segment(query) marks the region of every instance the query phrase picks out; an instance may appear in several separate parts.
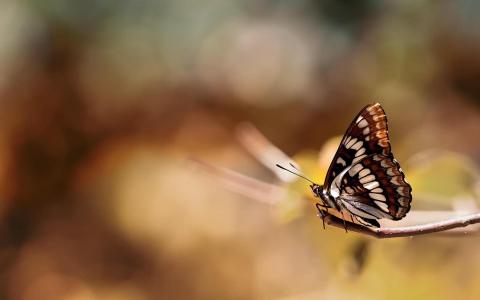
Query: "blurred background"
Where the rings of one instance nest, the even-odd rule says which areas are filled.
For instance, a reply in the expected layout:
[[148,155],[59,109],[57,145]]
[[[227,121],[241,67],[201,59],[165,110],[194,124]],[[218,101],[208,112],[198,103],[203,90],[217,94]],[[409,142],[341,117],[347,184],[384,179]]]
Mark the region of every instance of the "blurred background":
[[[263,153],[263,161],[242,146],[242,125],[256,130],[302,166],[306,174],[322,182],[333,148],[355,114],[367,103],[380,101],[388,114],[392,147],[413,187],[413,210],[475,211],[479,200],[480,122],[480,3],[475,1],[280,1],[220,0],[136,1],[1,0],[0,5],[0,285],[0,299],[120,299],[452,299],[480,299],[480,240],[478,235],[453,236],[435,235],[379,241],[335,228],[322,229],[305,182],[283,184],[268,167],[276,156]],[[254,194],[232,186],[191,164],[191,157],[213,166],[231,170],[277,192]],[[273,197],[262,202],[263,194]]]

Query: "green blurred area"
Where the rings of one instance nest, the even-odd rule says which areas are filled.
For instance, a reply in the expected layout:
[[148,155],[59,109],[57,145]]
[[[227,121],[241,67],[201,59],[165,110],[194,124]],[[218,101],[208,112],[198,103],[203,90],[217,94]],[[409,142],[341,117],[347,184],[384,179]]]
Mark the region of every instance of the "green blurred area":
[[[453,209],[463,205],[477,207],[479,198],[480,122],[480,4],[474,1],[247,1],[191,0],[169,1],[132,1],[0,0],[0,270],[0,299],[126,299],[452,299],[480,299],[480,257],[478,236],[448,238],[433,236],[378,241],[334,228],[323,229],[314,206],[297,195],[311,196],[307,186],[298,181],[285,187],[240,146],[234,132],[240,122],[248,121],[301,165],[305,173],[321,182],[328,166],[320,151],[328,140],[342,134],[354,115],[366,104],[379,101],[388,114],[392,148],[413,187],[413,210]],[[288,192],[275,208],[234,193],[220,183],[192,170],[185,161],[193,156],[285,188]]]

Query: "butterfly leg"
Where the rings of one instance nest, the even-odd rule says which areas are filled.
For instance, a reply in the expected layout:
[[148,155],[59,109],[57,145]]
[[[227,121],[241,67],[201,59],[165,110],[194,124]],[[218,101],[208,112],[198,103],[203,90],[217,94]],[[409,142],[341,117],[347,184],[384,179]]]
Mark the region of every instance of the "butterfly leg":
[[348,233],[346,222],[343,211],[341,211],[342,218],[345,230],[346,233]]
[[328,208],[326,206],[319,203],[316,203],[316,207],[322,220],[324,230],[325,228],[325,224],[324,217],[325,219],[325,214],[323,210],[323,209],[327,209],[327,213],[328,212]]
[[330,208],[326,205],[318,203],[316,203],[316,206],[318,210],[323,210],[324,208],[327,212],[328,214],[328,208]]

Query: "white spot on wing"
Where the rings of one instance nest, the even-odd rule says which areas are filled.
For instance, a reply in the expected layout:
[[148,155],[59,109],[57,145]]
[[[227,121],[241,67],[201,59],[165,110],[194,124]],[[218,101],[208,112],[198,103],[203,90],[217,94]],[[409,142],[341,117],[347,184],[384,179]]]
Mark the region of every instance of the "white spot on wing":
[[351,149],[358,150],[362,147],[363,143],[362,141],[360,141],[356,142],[352,147],[351,145]]
[[345,145],[347,149],[350,149],[353,144],[357,142],[357,138],[354,138],[352,139]]
[[400,195],[404,196],[408,196],[409,192],[409,188],[405,186],[400,186],[402,187],[398,187],[396,190]]
[[360,128],[364,128],[368,126],[368,122],[364,119],[362,119],[358,124],[358,125]]
[[372,192],[377,193],[382,193],[383,191],[383,189],[379,187],[377,188],[374,189],[370,191]]
[[367,128],[364,128],[363,133],[364,135],[368,135],[370,132],[370,131],[369,127],[365,127]]
[[370,175],[369,175],[365,177],[359,179],[360,183],[364,184],[375,180],[375,176],[372,174]]
[[384,202],[378,201],[374,201],[376,205],[380,207],[383,211],[388,213],[389,212],[388,205]]
[[378,187],[379,185],[378,181],[372,181],[374,182],[370,182],[364,185],[365,188],[371,190],[374,188]]
[[373,200],[386,201],[386,199],[384,195],[383,194],[379,194],[370,192],[369,194],[370,198],[375,199]]
[[362,170],[359,172],[359,177],[363,177],[369,174],[370,174],[371,171],[369,171],[371,170],[366,168]]
[[339,164],[342,164],[340,165],[346,166],[346,162],[342,157],[338,157],[336,162]]
[[355,165],[349,169],[349,175],[353,177],[356,174],[363,169],[363,166],[361,164],[357,164]]
[[365,153],[366,149],[364,148],[359,149],[356,153],[355,156],[356,157],[357,157]]
[[355,164],[361,160],[365,157],[366,157],[366,155],[362,155],[360,156],[355,158],[352,162],[352,164]]
[[388,174],[386,175],[393,176],[397,175],[398,174],[394,173],[394,169],[392,168],[388,168],[386,172]]
[[351,136],[347,136],[344,142],[342,143],[346,145],[351,139]]
[[388,168],[391,166],[387,163],[389,162],[385,159],[381,161],[381,166],[384,168]]
[[403,179],[402,181],[401,176],[396,176],[391,178],[391,182],[397,185],[402,185],[403,183]]

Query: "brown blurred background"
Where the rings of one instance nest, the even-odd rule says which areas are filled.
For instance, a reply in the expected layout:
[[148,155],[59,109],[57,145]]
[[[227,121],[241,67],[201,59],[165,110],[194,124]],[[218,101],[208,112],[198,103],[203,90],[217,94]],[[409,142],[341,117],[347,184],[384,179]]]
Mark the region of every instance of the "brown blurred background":
[[[235,134],[238,124],[249,121],[282,150],[308,165],[316,164],[317,153],[329,138],[342,134],[357,111],[366,104],[380,100],[389,117],[392,147],[414,188],[413,210],[476,208],[480,192],[477,165],[480,159],[480,2],[470,1],[288,1],[150,0],[24,1],[2,0],[0,10],[0,299],[108,299],[452,299],[480,299],[480,239],[476,234],[463,237],[432,236],[386,240],[376,240],[330,228],[324,231],[312,205],[301,199],[289,197],[273,207],[232,192],[221,183],[192,168],[186,160],[191,156],[288,189],[241,147]],[[302,183],[295,190],[309,188]]]

